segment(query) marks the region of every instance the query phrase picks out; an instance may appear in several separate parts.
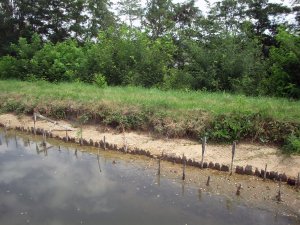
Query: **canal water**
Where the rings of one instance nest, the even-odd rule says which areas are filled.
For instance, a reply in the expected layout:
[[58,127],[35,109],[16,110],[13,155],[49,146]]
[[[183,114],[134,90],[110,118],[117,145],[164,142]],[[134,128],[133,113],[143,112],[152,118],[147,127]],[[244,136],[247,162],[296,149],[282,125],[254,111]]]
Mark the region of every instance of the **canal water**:
[[109,156],[104,152],[100,150],[100,156],[77,150],[73,147],[60,147],[47,144],[46,148],[38,141],[29,141],[28,137],[18,137],[13,135],[9,137],[0,131],[0,225],[21,225],[25,224],[44,225],[74,225],[78,224],[103,225],[191,225],[195,224],[208,225],[218,224],[222,225],[229,224],[298,224],[295,218],[281,215],[274,212],[246,206],[241,203],[230,201],[223,196],[204,193],[200,195],[198,189],[190,185],[183,189],[180,179],[174,180],[157,176],[155,168],[147,167],[147,161],[133,161],[129,158],[123,159],[119,157]]

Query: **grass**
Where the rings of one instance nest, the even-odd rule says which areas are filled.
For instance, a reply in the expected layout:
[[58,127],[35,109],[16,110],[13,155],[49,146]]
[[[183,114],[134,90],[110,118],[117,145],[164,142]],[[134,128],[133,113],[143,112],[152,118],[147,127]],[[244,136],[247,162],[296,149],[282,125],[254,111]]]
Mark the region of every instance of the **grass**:
[[214,93],[199,91],[164,91],[156,89],[146,89],[139,87],[109,87],[102,89],[95,86],[81,83],[60,83],[56,84],[39,81],[35,82],[27,82],[11,80],[1,80],[0,85],[0,110],[4,112],[11,111],[23,113],[32,113],[35,108],[49,116],[67,118],[74,115],[78,118],[84,115],[90,120],[114,127],[124,126],[128,129],[151,131],[158,134],[173,137],[185,137],[198,138],[205,135],[216,141],[230,141],[238,139],[249,139],[257,141],[284,144],[286,140],[290,140],[291,135],[297,139],[300,128],[300,101],[293,101],[281,98],[253,97],[224,93]]
[[109,87],[105,89],[100,89],[96,86],[79,83],[63,83],[55,84],[44,82],[35,82],[35,83],[10,80],[0,81],[0,95],[20,95],[25,99],[32,99],[48,101],[58,100],[65,101],[71,100],[72,101],[85,104],[93,104],[101,102],[115,104],[121,107],[127,106],[131,106],[151,108],[159,110],[163,110],[168,114],[177,114],[186,113],[190,111],[203,111],[215,115],[221,115],[235,112],[236,113],[248,114],[259,113],[265,116],[279,121],[300,123],[300,101],[292,101],[281,98],[255,97],[248,97],[241,95],[236,95],[225,93],[214,93],[198,91],[182,92],[184,91],[163,91],[156,89],[146,89],[138,87]]

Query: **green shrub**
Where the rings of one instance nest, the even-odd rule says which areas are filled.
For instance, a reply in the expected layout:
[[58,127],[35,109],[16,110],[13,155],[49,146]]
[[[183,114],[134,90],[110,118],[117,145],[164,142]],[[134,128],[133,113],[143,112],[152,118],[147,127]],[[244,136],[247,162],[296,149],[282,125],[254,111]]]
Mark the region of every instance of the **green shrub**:
[[0,79],[18,78],[19,78],[19,76],[17,64],[17,59],[13,57],[9,56],[5,56],[1,58],[0,59]]
[[292,134],[293,135],[289,135],[285,142],[284,149],[286,152],[293,153],[300,153],[300,137],[296,135]]
[[99,73],[97,74],[95,74],[94,77],[94,84],[99,87],[102,88],[108,87],[107,86],[107,84],[105,76]]

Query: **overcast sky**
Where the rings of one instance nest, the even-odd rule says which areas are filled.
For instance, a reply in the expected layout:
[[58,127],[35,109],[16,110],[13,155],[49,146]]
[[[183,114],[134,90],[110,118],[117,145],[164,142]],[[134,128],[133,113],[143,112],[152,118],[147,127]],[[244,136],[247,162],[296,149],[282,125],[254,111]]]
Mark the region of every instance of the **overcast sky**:
[[[207,10],[207,5],[205,1],[206,0],[195,0],[196,4],[196,5],[202,12],[206,12]],[[292,0],[269,0],[269,2],[274,3],[281,3],[285,5],[291,5]],[[184,2],[187,0],[171,0],[174,2],[172,3],[177,3]],[[212,4],[216,2],[221,1],[219,0],[207,0]],[[118,4],[116,3],[122,0],[110,0],[115,4]],[[140,1],[142,4],[146,4],[146,0],[142,0]]]
[[[201,11],[205,12],[207,9],[205,0],[196,0],[195,3],[196,1],[196,6],[198,6]],[[290,5],[291,0],[269,0],[270,3],[281,3],[286,5]],[[186,0],[173,0],[174,3],[184,2]],[[221,0],[210,0],[208,1],[212,4],[219,1]]]
[[[206,13],[208,9],[207,10],[207,5],[205,1],[206,0],[195,0],[195,5],[204,13]],[[269,0],[270,3],[282,3],[282,4],[290,6],[292,1],[293,0]],[[177,3],[184,2],[187,0],[172,0],[173,3]],[[116,10],[116,6],[117,2],[122,1],[120,0],[111,0],[114,4],[115,5],[114,10]],[[220,1],[222,0],[207,0],[209,1],[211,5],[216,2]],[[140,2],[144,5],[146,4],[146,0],[141,0]],[[292,21],[294,17],[293,16],[289,16],[288,19],[290,21]],[[126,21],[127,21],[126,16],[124,17],[120,17],[123,19]],[[137,23],[136,21],[135,23]]]

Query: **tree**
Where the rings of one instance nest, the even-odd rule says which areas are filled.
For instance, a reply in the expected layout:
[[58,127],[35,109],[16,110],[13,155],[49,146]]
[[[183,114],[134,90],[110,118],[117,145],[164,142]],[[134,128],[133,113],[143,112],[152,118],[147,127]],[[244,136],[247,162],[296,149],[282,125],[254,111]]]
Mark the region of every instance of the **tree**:
[[262,36],[267,29],[270,32],[274,34],[276,30],[276,28],[280,26],[280,22],[276,21],[276,17],[281,16],[279,15],[290,13],[290,8],[286,7],[281,4],[269,3],[268,0],[249,0],[247,1],[248,5],[247,16],[254,21],[253,25],[253,29],[256,35],[258,36]]
[[143,23],[146,29],[148,29],[153,39],[155,39],[162,36],[167,34],[168,33],[173,29],[175,24],[174,21],[174,11],[173,4],[171,0],[150,0],[147,4],[146,12],[145,17]]
[[114,15],[108,8],[111,4],[108,0],[87,0],[87,12],[88,18],[87,22],[88,30],[88,36],[89,38],[93,38],[98,36],[99,31],[103,30],[107,30],[109,27],[117,25],[114,23],[116,23]]
[[16,42],[18,38],[18,35],[16,31],[16,21],[13,16],[13,5],[11,1],[9,0],[2,0],[0,3],[0,52],[0,56],[2,56],[8,53],[8,48],[10,44],[10,42]]
[[246,5],[244,0],[222,0],[224,1],[216,2],[215,6],[211,8],[210,13],[210,18],[214,20],[224,29],[225,33],[237,33],[240,31],[242,23],[245,21],[246,17],[245,13]]
[[80,41],[84,41],[86,37],[86,31],[87,33],[86,25],[86,21],[88,18],[86,14],[85,16],[85,11],[87,6],[86,4],[86,0],[72,0],[70,6],[67,10],[68,10],[68,14],[70,18],[69,32],[73,33],[72,36],[76,39]]
[[281,28],[280,27],[279,32],[276,36],[276,40],[279,46],[277,47],[273,46],[270,51],[270,75],[266,81],[266,85],[268,89],[268,94],[276,95],[285,97],[300,98],[300,37],[296,35],[288,33],[285,29]]
[[142,10],[140,1],[138,0],[123,0],[118,2],[118,7],[119,15],[121,16],[125,16],[128,18],[131,29],[133,26],[133,22],[137,20],[137,19],[141,19],[142,17],[143,10]]

